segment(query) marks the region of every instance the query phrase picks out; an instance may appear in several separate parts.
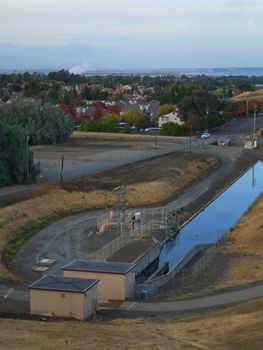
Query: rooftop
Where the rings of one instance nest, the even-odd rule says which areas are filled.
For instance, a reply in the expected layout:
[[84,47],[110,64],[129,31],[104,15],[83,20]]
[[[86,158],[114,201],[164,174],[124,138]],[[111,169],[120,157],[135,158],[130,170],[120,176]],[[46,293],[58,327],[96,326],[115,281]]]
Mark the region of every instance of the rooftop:
[[60,276],[46,275],[29,286],[30,289],[51,290],[56,291],[75,292],[84,293],[95,284],[99,281],[95,279],[90,279],[76,278]]
[[72,270],[83,271],[102,272],[109,273],[122,274],[126,274],[135,267],[135,264],[125,263],[121,262],[101,261],[90,260],[76,259],[78,260],[74,260],[65,266],[64,265],[63,270]]

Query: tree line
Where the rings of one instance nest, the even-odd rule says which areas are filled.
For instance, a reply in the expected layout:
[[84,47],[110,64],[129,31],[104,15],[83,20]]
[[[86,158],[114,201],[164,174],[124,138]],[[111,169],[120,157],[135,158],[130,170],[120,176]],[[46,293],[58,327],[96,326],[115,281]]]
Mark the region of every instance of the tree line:
[[0,186],[8,185],[14,183],[20,184],[34,182],[40,170],[39,165],[35,165],[33,161],[33,153],[28,148],[27,140],[24,134],[19,127],[12,127],[0,122]]
[[64,113],[61,109],[48,103],[44,105],[41,101],[27,100],[21,100],[8,103],[0,103],[0,185],[5,185],[13,183],[25,183],[35,181],[36,177],[40,170],[38,165],[35,165],[33,161],[33,153],[28,149],[29,144],[33,145],[40,144],[50,144],[64,142],[71,133],[73,126],[72,118]]

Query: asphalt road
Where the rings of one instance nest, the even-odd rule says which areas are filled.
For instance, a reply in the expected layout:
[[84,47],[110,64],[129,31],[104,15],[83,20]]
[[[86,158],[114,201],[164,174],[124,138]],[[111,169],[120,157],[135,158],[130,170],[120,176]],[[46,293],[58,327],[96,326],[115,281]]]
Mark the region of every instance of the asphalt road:
[[125,311],[148,312],[181,312],[194,311],[200,309],[212,308],[225,306],[247,301],[258,298],[263,297],[263,283],[256,286],[245,288],[241,288],[238,290],[233,291],[204,297],[186,300],[163,302],[151,302],[147,303],[141,302],[125,302],[121,305],[120,309]]
[[[165,154],[176,151],[185,150],[189,150],[189,140],[182,142],[170,142],[157,140],[157,148],[154,148],[155,139],[154,134],[152,142],[126,141],[128,142],[118,141],[97,141],[100,147],[98,152],[91,152],[91,154],[85,157],[76,157],[76,159],[65,160],[63,173],[63,179],[68,180],[80,176],[92,174],[123,165]],[[243,118],[238,120],[234,119],[225,124],[219,132],[212,134],[211,138],[207,141],[202,140],[196,136],[192,138],[192,150],[198,150],[204,148],[207,143],[210,143],[222,138],[223,135],[247,135],[253,133],[253,126],[254,120],[252,116],[248,118]],[[0,197],[13,193],[34,188],[45,183],[55,183],[59,181],[61,161],[39,159],[35,158],[42,162],[42,176],[37,184],[16,186],[0,188]],[[263,127],[263,117],[256,117],[256,128]],[[71,154],[66,146],[65,153],[65,159]],[[81,147],[75,149],[77,155]],[[101,147],[104,143],[105,148],[101,152]],[[143,145],[141,150],[139,145]],[[59,153],[57,148],[55,153]],[[55,150],[52,149],[50,155]]]
[[[46,227],[23,244],[19,250],[14,260],[16,268],[35,279],[38,275],[32,273],[32,266],[35,264],[37,257],[46,257],[55,260],[55,264],[49,268],[48,273],[53,274],[60,274],[62,266],[74,259],[87,257],[87,255],[98,249],[109,241],[115,237],[100,236],[96,235],[96,218],[104,211],[96,211],[78,214],[64,218]],[[243,148],[231,147],[231,152],[229,149],[216,146],[208,146],[204,141],[196,144],[196,150],[204,151],[215,156],[222,160],[222,165],[219,170],[211,173],[199,183],[192,186],[181,194],[182,195],[162,208],[168,211],[172,211],[178,208],[184,207],[195,200],[207,191],[212,186],[218,183],[222,178],[226,178],[231,172],[235,165],[237,159],[242,151]]]
[[[173,142],[158,142],[157,148],[154,148],[154,143],[147,143],[147,147],[143,147],[140,149],[139,145],[146,144],[136,142],[132,145],[136,148],[123,148],[115,149],[110,146],[110,141],[105,141],[103,152],[95,152],[87,157],[81,159],[76,157],[76,159],[66,160],[64,164],[63,179],[65,180],[69,180],[79,176],[88,175],[114,168],[115,167],[128,164],[173,152],[189,149],[189,142],[184,142],[177,143]],[[5,188],[0,188],[0,197],[10,194],[35,188],[44,184],[45,183],[58,183],[60,171],[60,161],[51,161],[47,160],[42,165],[42,176],[36,184],[25,185],[4,187]],[[112,143],[116,144],[116,140]]]
[[[120,310],[128,312],[189,312],[199,310],[231,305],[263,297],[263,283],[258,285],[244,288],[244,286],[237,290],[214,295],[204,297],[185,300],[164,302],[139,302],[133,301],[125,302],[120,306]],[[8,299],[23,301],[29,301],[29,289],[19,289],[2,284],[0,284],[0,306],[1,308],[1,303]]]

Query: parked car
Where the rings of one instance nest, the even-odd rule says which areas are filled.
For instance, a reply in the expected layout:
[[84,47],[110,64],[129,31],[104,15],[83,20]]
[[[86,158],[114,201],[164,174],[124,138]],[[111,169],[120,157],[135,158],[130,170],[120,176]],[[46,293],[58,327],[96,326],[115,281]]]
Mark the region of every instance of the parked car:
[[205,132],[201,135],[201,139],[204,139],[202,140],[210,138],[211,135],[207,132]]

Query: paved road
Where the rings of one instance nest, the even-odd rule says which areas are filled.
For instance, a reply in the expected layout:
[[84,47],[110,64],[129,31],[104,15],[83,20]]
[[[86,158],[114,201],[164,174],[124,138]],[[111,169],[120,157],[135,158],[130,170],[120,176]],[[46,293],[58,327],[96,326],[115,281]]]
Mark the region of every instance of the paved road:
[[12,286],[9,286],[4,284],[0,284],[0,311],[1,309],[1,303],[7,300],[8,299],[12,299],[20,301],[29,301],[29,290],[27,289],[23,289]]
[[121,306],[121,310],[127,311],[146,312],[174,312],[178,311],[182,312],[193,311],[200,309],[211,308],[225,306],[250,300],[258,298],[263,297],[263,283],[254,287],[243,288],[238,290],[210,296],[186,300],[163,302],[151,302],[147,303],[143,302],[124,302]]
[[[125,302],[120,306],[120,310],[130,312],[186,312],[231,305],[238,303],[244,302],[258,298],[263,297],[263,283],[255,286],[245,288],[241,287],[240,289],[233,291],[220,294],[186,300],[163,302]],[[1,303],[8,299],[23,301],[29,301],[29,293],[28,289],[19,289],[2,284],[0,284],[0,309],[1,307]]]
[[[94,211],[85,213],[77,214],[60,220],[50,225],[42,230],[29,240],[25,242],[18,252],[15,258],[15,262],[18,269],[30,276],[35,276],[32,272],[31,268],[35,264],[37,256],[48,257],[57,261],[54,265],[49,268],[48,273],[55,274],[59,274],[63,265],[72,260],[78,258],[85,258],[90,253],[98,249],[114,237],[100,236],[96,235],[96,218],[104,211]],[[167,210],[168,212],[180,207],[184,207],[203,194],[224,177],[230,174],[235,164],[236,159],[243,150],[240,148],[231,147],[231,152],[226,148],[220,148],[216,146],[207,146],[203,141],[199,146],[203,146],[205,150],[212,154],[216,154],[222,161],[222,165],[220,171],[212,172],[203,180],[199,183],[192,186],[174,201],[161,208]]]
[[[157,148],[155,148],[148,142],[145,147],[136,149],[136,146],[141,145],[143,143],[133,142],[133,148],[126,148],[112,149],[109,141],[105,142],[105,147],[104,151],[89,155],[87,159],[66,160],[64,164],[63,179],[67,180],[84,175],[88,175],[131,163],[143,160],[177,151],[189,150],[189,142],[158,142]],[[44,184],[45,183],[56,183],[59,181],[60,167],[60,162],[56,161],[46,161],[43,164],[42,168],[43,168],[42,176],[37,184],[15,186],[0,188],[0,197],[2,196],[35,188]],[[197,144],[193,148],[198,147]]]
[[[222,130],[217,134],[226,135],[224,134],[239,135],[246,135],[253,134],[254,120],[253,116],[251,116],[247,118],[242,118],[238,120],[237,119],[233,119],[228,122],[222,126]],[[263,117],[261,116],[257,116],[256,119],[256,129],[263,127]]]

